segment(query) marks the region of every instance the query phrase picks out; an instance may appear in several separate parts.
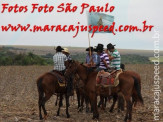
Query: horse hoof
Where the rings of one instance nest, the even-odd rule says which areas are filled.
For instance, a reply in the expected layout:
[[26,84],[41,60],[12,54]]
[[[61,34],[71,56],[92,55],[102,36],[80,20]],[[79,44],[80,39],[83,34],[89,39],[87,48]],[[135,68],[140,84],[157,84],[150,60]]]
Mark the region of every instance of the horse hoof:
[[95,120],[95,121],[99,119],[98,117],[94,117],[91,119]]
[[56,116],[59,116],[59,114],[58,112]]
[[70,115],[68,113],[67,118],[70,118]]
[[127,122],[127,118],[125,116],[124,122]]
[[111,113],[113,113],[113,110],[108,111]]
[[43,120],[42,116],[41,118],[40,116],[40,120]]
[[89,113],[89,109],[86,109],[86,113]]
[[96,115],[95,117],[94,115],[92,119],[94,120],[98,120],[99,119],[99,115]]
[[78,112],[82,112],[83,111],[82,107],[79,107]]

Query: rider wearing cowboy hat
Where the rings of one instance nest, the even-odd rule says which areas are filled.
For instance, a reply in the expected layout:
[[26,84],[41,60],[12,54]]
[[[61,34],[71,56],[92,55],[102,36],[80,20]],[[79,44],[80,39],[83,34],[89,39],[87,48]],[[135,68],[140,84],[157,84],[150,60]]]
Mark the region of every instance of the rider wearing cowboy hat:
[[63,48],[61,46],[57,46],[56,51],[56,53],[53,57],[54,66],[54,70],[61,72],[63,74],[64,74],[65,68],[65,67],[64,63],[67,59],[66,55],[62,53]]
[[97,67],[97,71],[105,70],[105,71],[110,67],[109,64],[109,59],[108,55],[104,52],[103,44],[98,44],[95,50],[100,57],[100,63],[98,69]]
[[[106,54],[107,53],[109,57],[109,59],[111,60],[111,64],[113,68],[114,67],[116,70],[120,70],[121,58],[120,54],[116,48],[115,50],[115,45],[112,45],[110,42],[107,46]],[[110,55],[108,52],[108,51],[111,53]]]
[[89,47],[85,50],[89,52],[87,53],[86,58],[86,62],[85,60],[86,66],[90,67],[94,66],[93,67],[98,65],[100,61],[99,56],[95,54],[94,55],[94,51],[93,47]]

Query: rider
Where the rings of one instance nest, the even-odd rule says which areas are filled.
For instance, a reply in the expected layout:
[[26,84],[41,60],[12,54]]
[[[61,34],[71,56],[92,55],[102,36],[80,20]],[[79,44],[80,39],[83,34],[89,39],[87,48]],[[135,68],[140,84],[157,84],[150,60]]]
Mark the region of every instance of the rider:
[[[116,70],[120,70],[121,58],[120,54],[116,48],[115,50],[115,45],[112,45],[110,42],[107,46],[107,48],[106,52],[108,55],[111,62],[112,68],[113,66]],[[109,50],[110,53],[108,53]]]
[[100,62],[100,57],[96,54],[94,54],[94,50],[93,47],[89,47],[85,50],[88,51],[89,51],[86,56],[86,63],[85,61],[86,65],[86,66],[91,67],[98,66]]
[[104,44],[98,44],[95,50],[100,57],[100,62],[99,67],[95,70],[100,71],[102,70],[106,71],[109,67],[109,58],[107,54],[102,50],[104,50],[103,45]]
[[61,46],[57,46],[56,50],[56,54],[53,56],[54,68],[55,71],[59,71],[60,72],[64,75],[65,69],[65,64],[64,63],[67,59],[66,55],[62,53],[63,48]]

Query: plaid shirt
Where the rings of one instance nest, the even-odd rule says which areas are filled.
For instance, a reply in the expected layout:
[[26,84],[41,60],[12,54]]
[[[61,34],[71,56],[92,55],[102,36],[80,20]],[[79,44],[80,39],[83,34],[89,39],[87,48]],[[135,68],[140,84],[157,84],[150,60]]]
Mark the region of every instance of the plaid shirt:
[[67,59],[66,55],[61,52],[57,52],[53,57],[54,66],[54,70],[61,71],[65,70],[65,66],[64,63]]

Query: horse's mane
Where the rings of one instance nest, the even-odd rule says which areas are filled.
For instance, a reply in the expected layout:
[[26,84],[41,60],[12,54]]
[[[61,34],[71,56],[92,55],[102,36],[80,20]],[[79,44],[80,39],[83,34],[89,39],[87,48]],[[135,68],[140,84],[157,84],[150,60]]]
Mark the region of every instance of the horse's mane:
[[88,72],[89,73],[96,72],[95,69],[95,67],[88,67],[84,65],[85,64],[78,62],[80,61],[75,60],[71,60],[72,64],[73,62],[85,68]]

